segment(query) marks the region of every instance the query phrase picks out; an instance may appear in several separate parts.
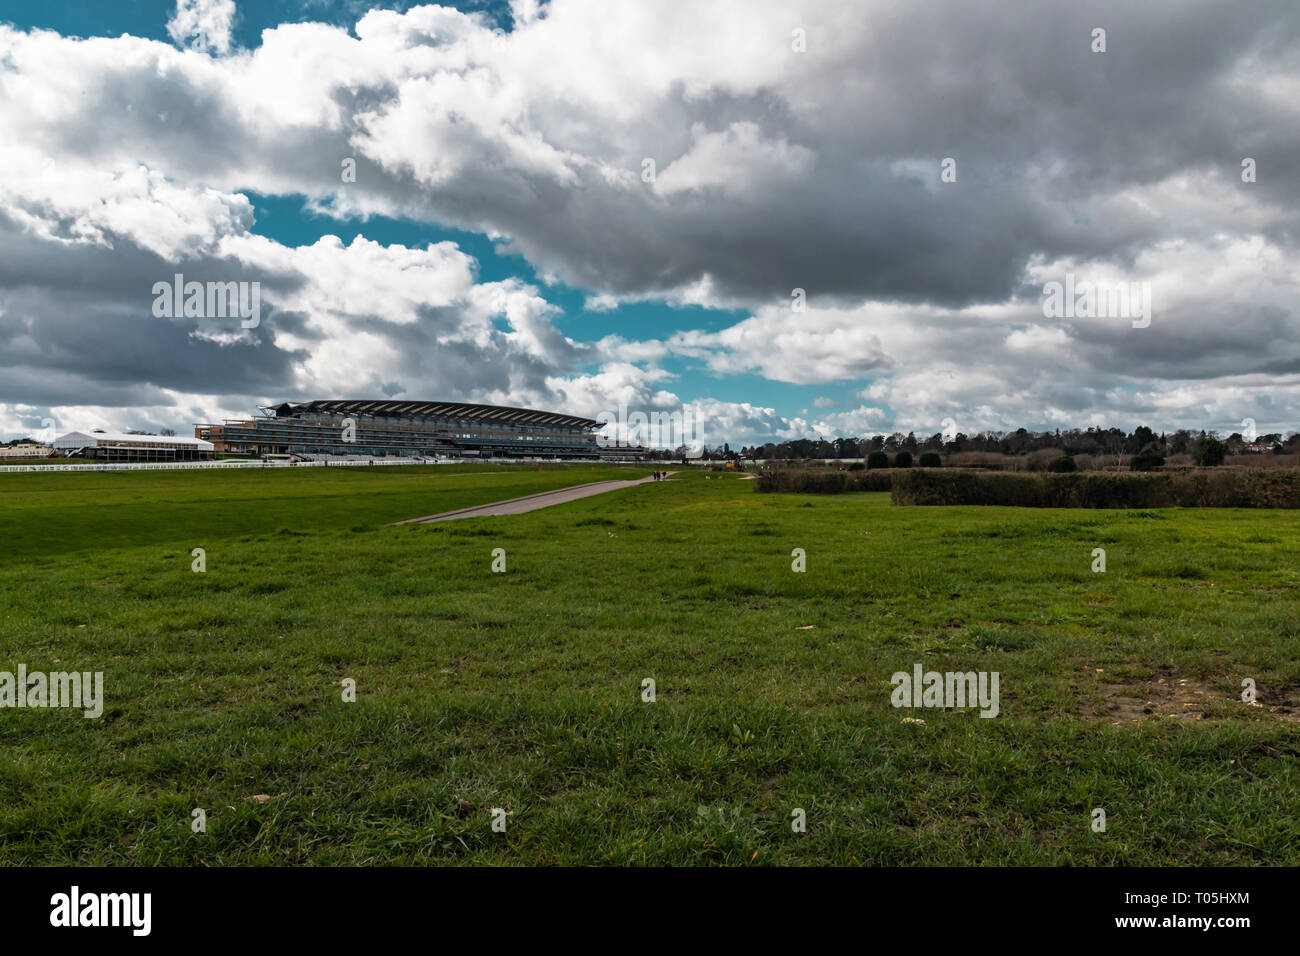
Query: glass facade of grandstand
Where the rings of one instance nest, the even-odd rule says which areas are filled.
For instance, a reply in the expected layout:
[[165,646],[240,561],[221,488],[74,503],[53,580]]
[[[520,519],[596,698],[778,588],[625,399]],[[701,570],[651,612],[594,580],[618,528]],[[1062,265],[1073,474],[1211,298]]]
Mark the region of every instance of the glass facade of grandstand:
[[195,437],[212,442],[218,453],[315,457],[494,457],[599,458],[595,432],[603,424],[594,420],[550,412],[463,403],[388,401],[316,401],[265,407],[261,418],[195,426]]

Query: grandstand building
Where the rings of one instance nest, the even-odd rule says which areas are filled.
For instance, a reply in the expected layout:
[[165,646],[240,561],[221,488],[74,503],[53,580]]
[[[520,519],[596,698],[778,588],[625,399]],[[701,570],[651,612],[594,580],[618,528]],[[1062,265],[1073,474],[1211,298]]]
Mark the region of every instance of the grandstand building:
[[107,462],[154,462],[199,460],[211,458],[214,447],[212,443],[198,438],[131,433],[117,433],[96,430],[88,433],[72,432],[55,439],[53,443],[54,453],[59,456],[84,458]]
[[604,425],[600,421],[558,413],[478,404],[392,400],[332,400],[262,406],[262,418],[195,425],[195,438],[212,443],[217,453],[297,456],[305,458],[406,456],[413,457],[600,458],[595,431]]
[[16,459],[27,458],[41,458],[48,457],[53,454],[53,449],[50,445],[38,443],[30,440],[17,440],[0,446],[0,458]]

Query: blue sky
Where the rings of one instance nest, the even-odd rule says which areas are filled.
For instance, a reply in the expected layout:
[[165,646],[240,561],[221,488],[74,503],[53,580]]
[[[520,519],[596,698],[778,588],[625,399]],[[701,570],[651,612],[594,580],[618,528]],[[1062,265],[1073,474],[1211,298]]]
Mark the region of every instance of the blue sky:
[[[69,428],[155,428],[246,415],[260,402],[333,396],[438,398],[560,408],[594,417],[621,404],[648,411],[695,406],[712,443],[916,431],[1106,426],[1235,430],[1249,417],[1264,431],[1293,431],[1300,420],[1300,266],[1300,129],[1290,91],[1300,87],[1300,17],[1292,0],[1259,0],[1241,14],[1210,0],[1096,0],[1085,7],[1025,3],[979,12],[962,0],[903,6],[878,0],[793,6],[783,0],[507,0],[422,6],[349,0],[129,0],[49,4],[12,0],[0,15],[0,161],[20,174],[0,180],[0,437],[14,437],[50,418]],[[252,330],[151,314],[145,290],[180,272],[263,284],[267,320]],[[1042,290],[1069,278],[1083,285],[1149,287],[1155,315],[1145,324],[1106,314],[1047,315]],[[1097,18],[1110,23],[1111,52],[1090,49]],[[358,180],[339,180],[340,158],[356,158]],[[1258,164],[1258,177],[1242,177],[1243,156]]]
[[[590,310],[583,306],[592,290],[571,287],[561,282],[545,285],[523,256],[498,253],[501,246],[485,236],[432,223],[381,216],[339,219],[311,212],[303,195],[265,195],[246,189],[242,190],[254,204],[256,222],[253,231],[289,246],[311,245],[324,235],[337,235],[347,244],[358,234],[381,243],[421,246],[431,242],[453,241],[478,261],[479,275],[487,281],[512,277],[544,288],[545,297],[562,311],[552,321],[564,334],[586,340],[612,334],[635,340],[660,339],[686,329],[720,330],[747,316],[746,310],[671,305],[661,301],[625,303],[611,309]],[[51,29],[67,36],[115,37],[124,33],[170,43],[165,26],[176,5],[168,0],[123,0],[111,3],[77,0],[57,4],[16,0],[5,12],[4,19],[23,29]],[[852,394],[863,383],[831,383],[815,386],[796,385],[742,372],[720,376],[689,360],[665,358],[659,366],[674,376],[670,386],[684,399],[705,395],[724,401],[772,406],[786,416],[813,408],[815,397],[851,404]],[[304,2],[300,0],[270,0],[239,6],[231,37],[247,50],[259,45],[262,31],[284,23],[318,21],[348,28],[365,9],[380,8],[403,12],[416,3]],[[461,1],[445,3],[465,11],[486,13],[500,29],[509,31],[514,25],[507,3]],[[805,434],[815,438],[817,429],[809,428]]]
[[[591,291],[574,288],[561,282],[546,286],[522,256],[499,252],[501,245],[484,235],[415,221],[373,215],[366,219],[337,219],[312,212],[302,196],[268,196],[247,192],[257,215],[254,231],[291,246],[310,245],[326,234],[338,235],[346,245],[357,235],[388,244],[422,246],[432,242],[452,241],[477,260],[481,279],[498,280],[513,277],[544,288],[547,299],[563,310],[554,323],[564,334],[587,340],[611,333],[634,339],[656,339],[689,329],[719,330],[745,317],[744,310],[710,309],[698,306],[674,306],[661,302],[630,302],[611,309],[589,309],[584,306]],[[774,404],[796,411],[820,397],[841,393],[843,388],[799,386],[748,375],[717,376],[690,362],[668,360],[662,364],[679,378],[680,389],[688,394],[705,393],[726,401]]]

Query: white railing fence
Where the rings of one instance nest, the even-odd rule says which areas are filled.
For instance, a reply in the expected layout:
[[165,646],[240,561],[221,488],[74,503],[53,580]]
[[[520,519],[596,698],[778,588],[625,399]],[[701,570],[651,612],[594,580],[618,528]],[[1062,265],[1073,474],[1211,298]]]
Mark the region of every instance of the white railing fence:
[[38,472],[168,470],[307,467],[366,467],[386,465],[496,464],[519,463],[537,464],[544,463],[598,463],[588,459],[567,460],[563,459],[506,459],[450,458],[446,459],[363,459],[297,462],[291,465],[286,462],[268,462],[260,460],[154,462],[143,463],[51,464],[0,465],[0,472]]

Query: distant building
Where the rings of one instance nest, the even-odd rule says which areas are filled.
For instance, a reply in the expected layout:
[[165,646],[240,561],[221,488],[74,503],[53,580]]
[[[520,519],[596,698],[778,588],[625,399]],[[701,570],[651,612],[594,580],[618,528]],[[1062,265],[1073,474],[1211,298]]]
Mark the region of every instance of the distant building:
[[563,413],[466,403],[393,400],[323,400],[262,407],[262,418],[195,425],[195,438],[211,442],[217,452],[257,455],[294,455],[307,458],[404,456],[408,457],[601,458],[595,433],[604,423]]
[[41,458],[48,457],[54,452],[51,446],[30,441],[17,441],[12,444],[0,446],[0,458]]
[[189,437],[92,431],[88,433],[71,432],[54,440],[53,447],[55,452],[62,457],[79,457],[111,462],[180,461],[211,458],[214,447],[211,442]]

